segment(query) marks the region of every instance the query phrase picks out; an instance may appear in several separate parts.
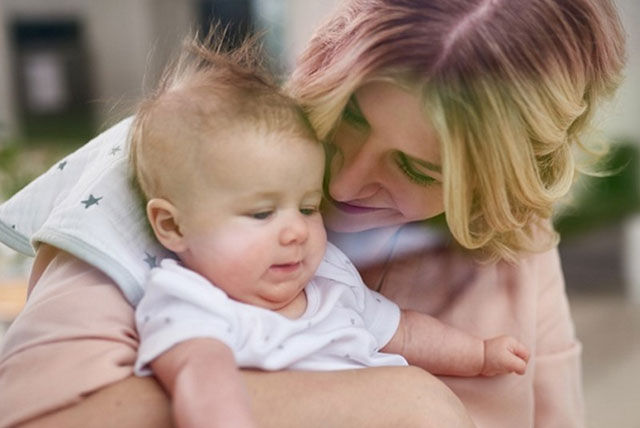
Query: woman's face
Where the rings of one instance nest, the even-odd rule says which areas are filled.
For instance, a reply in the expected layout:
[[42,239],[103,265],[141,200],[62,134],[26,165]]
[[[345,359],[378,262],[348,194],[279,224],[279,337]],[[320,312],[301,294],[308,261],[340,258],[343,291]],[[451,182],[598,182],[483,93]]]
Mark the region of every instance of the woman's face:
[[443,212],[442,179],[439,142],[433,129],[425,115],[419,98],[395,85],[385,82],[371,82],[356,91],[346,108],[330,149],[330,175],[329,194],[331,201],[325,209],[325,225],[334,232],[355,232],[378,227],[396,225],[432,217]]

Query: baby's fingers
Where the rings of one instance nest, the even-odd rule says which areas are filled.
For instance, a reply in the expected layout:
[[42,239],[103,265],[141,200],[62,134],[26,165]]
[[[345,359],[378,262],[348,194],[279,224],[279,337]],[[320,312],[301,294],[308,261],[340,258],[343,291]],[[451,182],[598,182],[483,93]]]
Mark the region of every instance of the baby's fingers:
[[530,354],[529,353],[528,349],[521,343],[514,339],[513,338],[512,343],[510,343],[508,347],[511,352],[516,356],[523,360],[524,362],[528,362]]
[[521,375],[525,373],[528,360],[529,360],[529,352],[527,348],[521,343],[515,339],[511,339],[510,343],[508,344],[508,348],[512,355],[510,359],[510,363],[512,367],[514,372]]
[[513,337],[505,335],[485,340],[485,360],[482,374],[486,376],[493,376],[499,374],[511,373],[524,374],[526,370],[527,363],[529,358],[529,352],[527,348]]
[[527,365],[527,360],[520,357],[515,354],[511,354],[508,361],[506,365],[509,369],[510,372],[514,372],[520,375],[522,375],[525,373]]

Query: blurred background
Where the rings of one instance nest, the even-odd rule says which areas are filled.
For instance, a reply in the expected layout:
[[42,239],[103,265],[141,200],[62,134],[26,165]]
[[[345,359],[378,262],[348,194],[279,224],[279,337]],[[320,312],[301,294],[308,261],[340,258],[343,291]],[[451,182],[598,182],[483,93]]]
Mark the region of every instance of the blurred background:
[[[239,38],[248,33],[262,31],[272,67],[286,77],[316,25],[326,17],[340,0],[0,0],[0,202],[5,200],[57,160],[109,126],[128,115],[145,89],[153,85],[164,65],[176,51],[183,37],[192,30],[207,29],[212,21],[221,21]],[[561,254],[578,335],[584,346],[584,376],[589,428],[640,428],[640,244],[640,0],[617,0],[628,35],[628,62],[625,81],[617,97],[599,113],[598,126],[612,145],[607,167],[620,172],[609,177],[579,180],[569,205],[561,207],[555,221],[562,235]],[[25,285],[31,261],[0,244],[0,338],[24,302],[26,295]]]

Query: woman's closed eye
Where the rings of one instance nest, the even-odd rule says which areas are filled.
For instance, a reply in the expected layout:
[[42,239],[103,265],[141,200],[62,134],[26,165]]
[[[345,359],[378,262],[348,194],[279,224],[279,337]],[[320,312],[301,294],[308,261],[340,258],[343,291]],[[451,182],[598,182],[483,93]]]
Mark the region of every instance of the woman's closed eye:
[[439,182],[435,178],[420,171],[419,168],[418,163],[405,154],[401,152],[396,152],[394,156],[395,156],[395,161],[398,166],[405,176],[417,184],[424,186],[434,184]]

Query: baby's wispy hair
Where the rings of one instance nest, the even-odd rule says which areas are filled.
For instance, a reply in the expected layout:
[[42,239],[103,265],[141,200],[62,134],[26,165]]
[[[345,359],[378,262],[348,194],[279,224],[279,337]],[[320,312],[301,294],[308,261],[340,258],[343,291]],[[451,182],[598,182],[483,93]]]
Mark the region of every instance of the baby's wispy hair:
[[181,191],[171,187],[180,185],[180,180],[174,180],[179,173],[193,174],[193,169],[199,160],[199,148],[221,139],[216,137],[229,134],[235,129],[251,127],[264,131],[288,132],[315,140],[315,136],[302,111],[292,99],[284,94],[267,68],[260,36],[248,36],[238,46],[232,47],[227,33],[218,26],[213,28],[203,37],[196,34],[185,39],[180,55],[163,72],[157,85],[138,106],[130,133],[131,143],[130,152],[134,181],[145,201],[155,196],[167,198],[169,194]]

